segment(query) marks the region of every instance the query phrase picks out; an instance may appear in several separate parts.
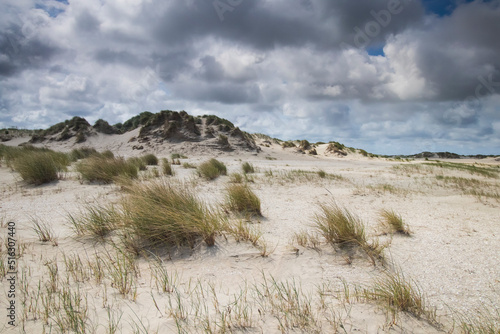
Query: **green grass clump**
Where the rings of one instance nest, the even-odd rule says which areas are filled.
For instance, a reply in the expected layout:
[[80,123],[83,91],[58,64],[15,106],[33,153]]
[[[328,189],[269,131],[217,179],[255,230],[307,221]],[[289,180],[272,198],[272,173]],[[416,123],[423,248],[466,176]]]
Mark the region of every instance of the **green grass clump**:
[[89,147],[83,147],[76,149],[78,148],[73,149],[70,153],[70,157],[72,161],[75,161],[89,157],[92,155],[98,155],[98,153],[96,149]]
[[129,196],[123,199],[123,227],[127,230],[126,234],[134,236],[138,244],[144,246],[194,246],[199,239],[203,240],[207,245],[211,246],[215,244],[215,237],[222,228],[221,217],[195,196],[192,190],[182,186],[174,186],[163,179],[145,184],[135,184],[129,188]]
[[167,160],[169,159],[163,158],[162,161],[162,168],[163,174],[169,176],[173,176],[174,174],[174,172],[171,163]]
[[423,163],[426,165],[440,168],[445,169],[449,169],[462,171],[467,172],[471,174],[477,174],[485,177],[492,178],[499,178],[500,174],[500,168],[487,165],[481,165],[460,163],[450,162],[446,162],[438,161],[434,163]]
[[410,235],[411,233],[407,225],[403,220],[401,216],[392,210],[387,210],[385,209],[380,211],[380,221],[383,225],[387,227],[393,232],[402,234],[406,235]]
[[321,204],[320,203],[321,213],[315,216],[316,227],[322,234],[329,243],[342,245],[355,243],[360,245],[366,243],[365,227],[359,218],[346,209],[340,207],[335,203],[329,204],[331,205]]
[[63,153],[51,151],[24,151],[16,155],[12,162],[12,168],[21,175],[22,179],[28,183],[38,185],[47,183],[58,180],[60,173],[64,171],[69,163],[69,157]]
[[418,318],[423,317],[430,321],[435,320],[435,311],[430,309],[426,303],[424,294],[419,287],[414,281],[408,280],[405,277],[400,271],[396,271],[395,273],[387,272],[381,278],[376,281],[374,287],[370,290],[364,292],[368,298],[379,302],[383,305],[395,316],[398,312],[406,312],[411,314]]
[[206,178],[207,179],[212,180],[216,178],[221,175],[226,175],[227,173],[227,169],[223,162],[217,160],[213,158],[199,165],[197,169],[199,175]]
[[159,161],[159,160],[155,155],[150,153],[143,156],[141,158],[147,166],[148,165],[158,165]]
[[195,169],[197,168],[196,165],[192,164],[188,162],[186,162],[182,164],[183,168],[188,169]]
[[127,158],[127,162],[134,165],[139,171],[143,171],[147,170],[147,166],[144,160],[138,157],[132,157],[128,159]]
[[243,176],[239,173],[232,173],[230,176],[230,182],[233,183],[242,183],[243,179]]
[[287,141],[282,143],[282,148],[295,148],[296,146],[296,144],[292,141]]
[[68,217],[73,229],[77,234],[82,236],[85,235],[103,238],[116,228],[120,216],[117,210],[112,206],[105,207],[98,204],[86,204],[78,216],[69,214]]
[[113,152],[109,150],[106,150],[100,153],[102,157],[107,158],[113,158],[115,157]]
[[324,237],[327,241],[333,245],[337,245],[341,247],[348,246],[356,246],[361,248],[371,259],[374,264],[376,259],[383,260],[382,252],[385,247],[380,245],[376,242],[369,243],[366,236],[364,225],[360,218],[345,208],[339,207],[336,203],[332,202],[331,204],[320,204],[321,213],[315,215],[314,219],[316,228]]
[[254,167],[251,163],[247,162],[246,162],[242,164],[242,169],[245,174],[255,173],[255,169]]
[[172,152],[171,157],[172,160],[177,159],[187,159],[188,157],[184,155],[177,153],[173,153]]
[[227,194],[226,199],[227,205],[230,210],[233,211],[244,214],[257,215],[261,216],[261,205],[260,200],[254,192],[250,188],[247,184],[230,184],[226,190]]
[[92,156],[83,160],[76,165],[76,170],[81,174],[83,179],[92,182],[112,183],[119,177],[124,177],[134,179],[138,177],[138,168],[133,162],[124,160],[123,158],[106,158],[98,156]]

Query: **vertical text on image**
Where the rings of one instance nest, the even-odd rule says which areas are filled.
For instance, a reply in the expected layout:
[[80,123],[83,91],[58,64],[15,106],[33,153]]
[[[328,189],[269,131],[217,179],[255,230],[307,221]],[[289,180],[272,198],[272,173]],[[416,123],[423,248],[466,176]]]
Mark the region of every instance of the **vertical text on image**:
[[16,326],[16,292],[17,270],[16,247],[17,240],[16,237],[16,226],[15,222],[8,222],[7,227],[7,236],[6,240],[7,252],[7,278],[8,286],[7,296],[8,300],[7,313],[7,321],[8,325],[12,326]]

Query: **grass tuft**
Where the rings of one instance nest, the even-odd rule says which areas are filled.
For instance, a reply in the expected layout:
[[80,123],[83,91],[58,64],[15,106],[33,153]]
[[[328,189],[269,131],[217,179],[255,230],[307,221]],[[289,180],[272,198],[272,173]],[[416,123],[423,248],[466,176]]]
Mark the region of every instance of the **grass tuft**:
[[411,233],[407,225],[403,220],[401,216],[392,210],[383,209],[380,213],[380,221],[382,225],[389,228],[392,232],[407,235],[409,236]]
[[147,166],[146,162],[142,159],[138,157],[131,157],[127,159],[127,161],[128,163],[134,165],[139,171],[143,171],[147,170]]
[[331,205],[320,204],[320,206],[322,213],[315,216],[316,227],[322,234],[329,243],[342,245],[355,243],[360,245],[366,243],[366,237],[364,225],[358,217],[346,209],[340,207],[335,203],[329,204]]
[[321,213],[315,215],[316,228],[325,238],[330,243],[341,247],[348,246],[360,246],[370,258],[375,265],[375,259],[383,260],[382,252],[385,247],[377,242],[369,243],[366,236],[364,225],[360,218],[345,208],[341,208],[334,202],[328,205],[320,203]]
[[234,173],[230,174],[230,181],[228,182],[235,183],[242,183],[243,181],[243,176],[241,174],[237,173]]
[[49,242],[50,240],[55,247],[57,244],[57,239],[54,235],[54,232],[51,226],[45,222],[38,220],[40,219],[32,218],[32,228],[33,230],[36,234],[40,242]]
[[226,199],[227,205],[230,210],[233,211],[244,214],[255,215],[261,215],[261,205],[260,200],[257,195],[253,192],[247,184],[230,184],[226,189],[227,194]]
[[64,171],[69,163],[69,157],[63,153],[51,151],[30,151],[24,150],[13,159],[12,164],[13,169],[20,174],[23,180],[30,184],[39,185],[58,180],[60,173]]
[[172,160],[177,159],[187,159],[188,157],[184,155],[177,153],[172,153],[171,156]]
[[107,158],[95,156],[92,156],[78,163],[76,166],[76,170],[81,173],[83,179],[92,182],[112,183],[119,177],[127,177],[133,179],[138,178],[138,171],[136,165],[130,161],[126,161],[122,158]]
[[388,309],[395,317],[398,312],[406,312],[411,314],[418,318],[425,318],[430,321],[435,321],[435,311],[431,309],[427,306],[424,294],[416,282],[407,279],[401,271],[396,271],[395,273],[387,272],[379,279],[375,283],[372,289],[365,291],[365,294],[368,299],[378,301]]
[[227,173],[227,169],[223,162],[220,161],[213,158],[199,165],[197,169],[199,175],[209,180],[212,180],[216,178],[221,175],[226,175]]
[[129,189],[129,196],[123,201],[124,228],[137,238],[140,244],[148,246],[189,246],[193,247],[198,239],[202,239],[207,245],[211,246],[215,245],[215,236],[221,229],[221,216],[212,210],[204,203],[197,198],[192,191],[185,187],[175,187],[163,180],[159,180],[148,184],[137,184]]
[[256,172],[254,167],[251,163],[247,162],[246,162],[242,164],[242,169],[244,174],[248,174]]
[[148,165],[158,165],[159,161],[159,160],[154,154],[150,153],[143,156],[141,158],[147,166]]
[[68,216],[73,229],[79,235],[88,235],[103,238],[116,228],[119,218],[119,213],[113,206],[107,207],[96,204],[86,204],[78,217],[70,214]]
[[174,174],[174,172],[171,163],[167,160],[169,159],[163,158],[162,161],[162,168],[163,174],[169,176],[173,176]]

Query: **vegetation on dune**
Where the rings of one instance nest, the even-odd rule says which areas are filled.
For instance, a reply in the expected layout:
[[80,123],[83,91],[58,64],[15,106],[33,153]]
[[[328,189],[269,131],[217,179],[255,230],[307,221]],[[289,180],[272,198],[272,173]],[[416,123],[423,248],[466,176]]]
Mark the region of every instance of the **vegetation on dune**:
[[261,204],[260,200],[257,195],[253,192],[247,184],[234,183],[227,186],[226,191],[226,200],[227,206],[229,210],[243,214],[256,215],[261,215]]
[[70,163],[70,156],[64,153],[57,152],[44,148],[38,148],[28,145],[21,147],[9,147],[4,145],[0,145],[0,157],[6,161],[7,165],[12,167],[15,171],[19,173],[24,181],[31,184],[38,185],[51,182],[56,180],[60,177],[62,172],[66,171],[67,167]]
[[392,210],[387,210],[385,209],[380,211],[380,222],[392,232],[398,233],[406,235],[410,235],[411,233],[407,225],[403,220],[401,216]]
[[162,170],[164,175],[169,176],[173,176],[174,174],[174,172],[171,163],[167,160],[169,159],[163,158],[162,161]]
[[115,181],[119,176],[133,179],[138,177],[138,168],[133,162],[120,158],[108,158],[100,156],[92,156],[83,160],[76,165],[76,171],[81,173],[83,179],[87,181],[94,182],[111,183]]
[[224,163],[216,159],[213,158],[199,165],[197,169],[199,176],[203,177],[209,180],[212,180],[216,178],[221,175],[226,175],[227,173],[227,169]]
[[495,167],[486,165],[467,164],[463,163],[449,162],[438,161],[430,163],[424,163],[424,165],[431,166],[443,169],[448,169],[462,171],[467,172],[471,174],[475,174],[490,178],[499,178],[500,174],[500,167],[496,166]]
[[148,154],[141,156],[141,158],[145,163],[147,165],[158,165],[159,161],[159,160],[154,154],[150,153],[151,154]]
[[254,167],[251,163],[247,162],[246,162],[242,164],[242,169],[244,174],[248,174],[256,172]]
[[148,184],[136,184],[129,189],[129,193],[123,203],[123,228],[138,239],[139,243],[143,245],[154,246],[166,245],[175,246],[194,246],[197,240],[202,240],[211,247],[215,242],[215,237],[222,229],[221,216],[196,197],[192,191],[185,187],[175,187],[164,181],[156,181]]
[[331,203],[318,205],[322,211],[314,216],[315,226],[316,230],[323,235],[326,240],[333,245],[336,245],[342,248],[348,246],[360,247],[371,259],[374,264],[376,259],[383,259],[383,251],[385,246],[379,245],[377,241],[369,243],[367,238],[364,225],[359,217],[348,210],[339,206],[334,202]]
[[380,302],[395,318],[397,313],[402,312],[406,312],[411,314],[418,318],[424,318],[432,322],[436,320],[436,314],[434,309],[428,306],[424,294],[416,282],[407,279],[401,271],[397,270],[396,272],[386,272],[381,278],[377,279],[373,288],[365,290],[365,296],[370,300],[374,300]]

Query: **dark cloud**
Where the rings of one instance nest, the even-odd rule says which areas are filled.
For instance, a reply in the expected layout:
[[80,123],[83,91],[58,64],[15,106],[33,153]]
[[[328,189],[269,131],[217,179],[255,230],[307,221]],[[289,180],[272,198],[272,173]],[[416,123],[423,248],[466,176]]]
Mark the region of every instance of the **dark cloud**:
[[51,58],[64,51],[58,47],[37,38],[27,39],[19,26],[12,26],[5,32],[0,33],[0,76],[11,76],[21,71],[31,68],[35,68],[43,66],[49,63]]
[[90,34],[98,32],[99,30],[100,23],[96,16],[92,15],[89,11],[85,10],[80,13],[79,13],[75,19],[75,30],[85,34]]
[[183,109],[196,113],[214,113],[232,120],[249,131],[262,132],[285,139],[338,140],[379,153],[395,153],[420,149],[452,150],[453,146],[467,152],[479,147],[473,142],[480,140],[485,154],[500,147],[500,41],[500,1],[447,1],[437,2],[410,0],[257,0],[121,1],[115,0],[74,2],[60,1],[41,6],[37,0],[6,1],[0,5],[0,126],[16,124],[20,126],[50,125],[73,115],[86,116],[90,122],[102,117],[111,122],[122,121],[144,110]]
[[125,64],[130,66],[137,67],[144,66],[144,62],[140,60],[137,56],[127,51],[117,51],[106,49],[100,49],[95,54],[95,59],[99,62],[105,64],[114,64],[118,63]]
[[238,85],[230,83],[228,84],[222,84],[213,82],[206,84],[199,82],[197,86],[188,85],[180,86],[174,90],[178,95],[187,99],[211,102],[218,102],[224,104],[250,104],[257,103],[261,100],[260,88],[255,84]]

